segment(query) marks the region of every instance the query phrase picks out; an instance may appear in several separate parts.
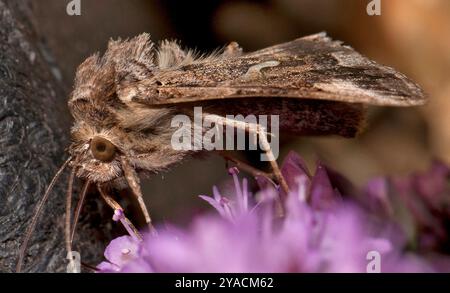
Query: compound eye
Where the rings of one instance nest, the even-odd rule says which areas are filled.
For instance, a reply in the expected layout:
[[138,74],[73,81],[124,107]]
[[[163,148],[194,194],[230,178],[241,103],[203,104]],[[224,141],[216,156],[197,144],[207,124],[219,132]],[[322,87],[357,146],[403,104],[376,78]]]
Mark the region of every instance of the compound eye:
[[103,162],[109,162],[113,160],[115,156],[116,152],[116,147],[108,140],[104,138],[100,137],[95,137],[91,140],[90,147],[91,151],[95,159],[99,160]]

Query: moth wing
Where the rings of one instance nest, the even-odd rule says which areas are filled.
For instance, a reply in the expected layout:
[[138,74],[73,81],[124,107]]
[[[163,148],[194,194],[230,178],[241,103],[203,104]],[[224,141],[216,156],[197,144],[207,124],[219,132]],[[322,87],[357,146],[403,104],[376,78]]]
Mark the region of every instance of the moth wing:
[[151,105],[165,105],[213,100],[256,97],[271,98],[313,99],[374,105],[397,106],[406,106],[421,105],[425,103],[425,96],[419,86],[402,74],[389,67],[380,65],[364,57],[351,48],[329,38],[325,33],[321,33],[274,46],[251,53],[236,56],[201,58],[178,67],[161,69],[150,78],[142,80],[118,97],[126,102],[131,100]]

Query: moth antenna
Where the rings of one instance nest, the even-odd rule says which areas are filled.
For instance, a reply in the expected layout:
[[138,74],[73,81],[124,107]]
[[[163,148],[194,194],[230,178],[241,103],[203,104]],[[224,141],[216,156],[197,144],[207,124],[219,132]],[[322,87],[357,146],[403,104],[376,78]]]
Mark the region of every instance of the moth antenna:
[[[67,252],[67,256],[69,260],[69,267],[73,269],[75,268],[75,266],[73,262],[72,247],[71,234],[71,212],[72,204],[73,184],[74,180],[76,171],[76,167],[73,167],[69,178],[68,185],[66,193],[66,203],[65,224],[65,228],[64,232],[66,248]],[[78,158],[75,160],[78,161]]]
[[82,207],[84,203],[87,193],[89,187],[91,183],[91,182],[89,179],[84,185],[81,192],[80,198],[77,204],[74,215],[73,224],[71,234],[71,242],[73,243],[74,236],[77,224],[78,224],[78,222]]
[[27,228],[25,234],[25,238],[20,248],[18,260],[16,267],[16,272],[21,272],[21,270],[26,250],[28,246],[29,242],[37,224],[39,218],[43,210],[44,206],[47,201],[51,191],[64,170],[66,168],[73,158],[71,155],[64,163],[57,172],[50,183],[45,192],[44,195],[38,203],[35,209],[34,215],[31,222]]

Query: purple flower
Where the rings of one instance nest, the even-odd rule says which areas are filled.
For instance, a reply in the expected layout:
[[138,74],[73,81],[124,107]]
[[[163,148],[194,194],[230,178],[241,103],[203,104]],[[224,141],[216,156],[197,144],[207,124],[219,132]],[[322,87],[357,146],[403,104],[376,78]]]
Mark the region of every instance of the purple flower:
[[105,251],[104,255],[108,262],[103,262],[97,266],[98,269],[104,272],[117,272],[121,271],[124,266],[134,260],[138,257],[139,242],[136,241],[133,237],[127,236],[122,236],[113,240],[108,246]]
[[[402,226],[394,220],[394,207],[391,202],[391,182],[383,178],[372,180],[362,192],[365,199],[361,202],[351,198],[356,189],[343,178],[319,163],[315,175],[310,174],[301,158],[294,153],[290,153],[281,168],[291,191],[280,206],[281,191],[270,181],[264,178],[256,178],[261,189],[253,196],[249,191],[247,179],[239,180],[236,169],[230,169],[234,190],[224,195],[214,186],[212,196],[199,196],[216,210],[217,214],[200,215],[194,219],[187,229],[182,229],[169,226],[159,230],[157,235],[145,234],[143,240],[138,240],[132,229],[127,229],[132,237],[126,236],[114,239],[105,251],[106,260],[98,268],[104,272],[312,272],[367,272],[369,253],[374,252],[381,257],[381,272],[420,272],[449,271],[448,259],[438,263],[436,255],[431,256],[412,251],[406,252],[409,239]],[[406,194],[414,187],[429,198],[436,191],[434,187],[443,185],[440,179],[430,187],[426,182],[415,185],[418,181],[401,181],[396,184],[395,192]]]
[[232,199],[222,196],[216,186],[213,187],[213,197],[206,196],[202,195],[199,197],[207,202],[216,209],[219,214],[224,218],[233,222],[250,212],[249,206],[252,201],[251,196],[248,190],[248,181],[244,178],[241,184],[238,178],[238,172],[236,168],[229,169],[229,174],[232,176],[234,185],[234,198]]
[[450,188],[449,181],[450,169],[442,163],[435,162],[430,170],[426,172],[414,174],[410,176],[402,177],[384,178],[380,177],[369,181],[362,194],[363,204],[378,216],[382,216],[401,225],[403,230],[408,234],[410,245],[415,247],[422,253],[430,251],[434,252],[439,251],[447,251],[450,244],[448,232],[448,225],[450,214]]

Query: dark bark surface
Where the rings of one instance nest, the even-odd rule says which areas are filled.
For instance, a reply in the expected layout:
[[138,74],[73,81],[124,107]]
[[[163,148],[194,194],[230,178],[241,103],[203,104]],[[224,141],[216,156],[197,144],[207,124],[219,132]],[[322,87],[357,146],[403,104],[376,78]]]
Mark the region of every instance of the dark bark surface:
[[[0,181],[0,272],[14,272],[20,245],[23,240],[24,232],[33,214],[35,206],[58,167],[68,156],[63,152],[69,141],[70,116],[65,105],[67,92],[61,85],[57,68],[51,61],[51,54],[46,50],[41,37],[36,35],[33,18],[33,11],[29,1],[0,0]],[[30,244],[23,271],[44,272],[65,271],[66,263],[63,237],[65,190],[67,176],[63,176],[55,188]],[[81,252],[83,262],[94,264],[100,260],[104,248],[105,238],[104,232],[109,231],[102,223],[109,222],[110,213],[102,214],[97,211],[102,208],[97,199],[92,199],[82,213],[89,215],[83,218],[78,228],[75,249]]]

